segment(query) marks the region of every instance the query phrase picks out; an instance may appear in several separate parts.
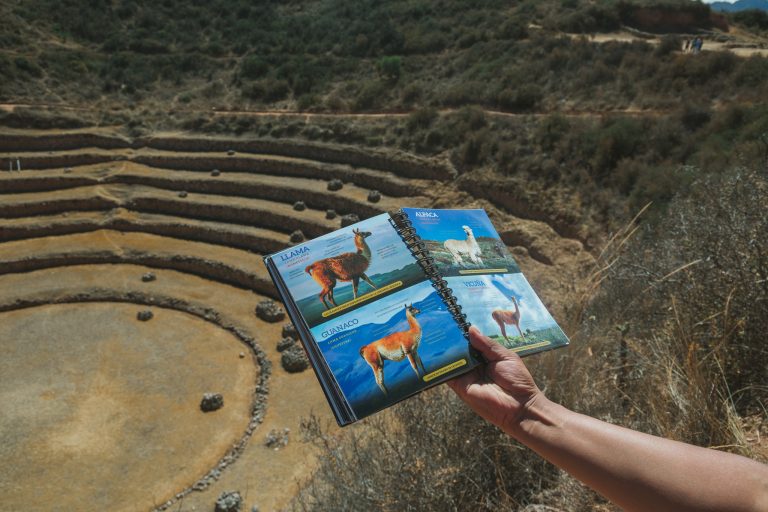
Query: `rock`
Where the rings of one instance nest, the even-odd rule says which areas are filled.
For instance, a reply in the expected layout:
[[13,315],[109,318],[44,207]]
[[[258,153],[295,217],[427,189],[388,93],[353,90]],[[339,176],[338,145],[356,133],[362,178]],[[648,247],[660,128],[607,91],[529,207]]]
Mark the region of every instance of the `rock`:
[[337,214],[335,210],[333,209],[328,209],[326,212],[326,216],[325,214],[326,219],[332,219],[336,218]]
[[220,170],[218,169],[213,169],[210,174],[215,177],[220,175]]
[[151,282],[156,280],[156,276],[155,274],[151,272],[146,272],[148,273],[143,274],[141,278],[142,282]]
[[147,321],[153,318],[153,313],[149,310],[143,310],[137,313],[137,319],[141,321]]
[[68,167],[64,169],[64,173],[67,174],[71,173],[72,172],[72,168]]
[[227,152],[228,157],[229,156],[231,156],[235,155],[235,151],[231,149],[230,148]]
[[282,352],[290,348],[296,344],[296,340],[291,337],[284,337],[278,342],[276,347],[278,352]]
[[328,191],[337,191],[343,188],[343,183],[341,180],[337,179],[333,179],[328,182],[327,187]]
[[367,199],[369,202],[376,203],[380,201],[381,197],[381,193],[377,190],[371,190],[368,195]]
[[305,237],[302,231],[300,230],[295,230],[297,231],[292,232],[290,236],[290,242],[294,243],[298,243],[304,241]]
[[272,323],[280,321],[285,318],[285,311],[274,301],[270,299],[266,299],[260,302],[259,302],[255,309],[256,316],[264,321]]
[[297,344],[293,345],[282,352],[281,363],[284,370],[290,373],[298,373],[306,370],[309,366],[309,361],[302,347]]
[[299,339],[298,331],[292,323],[288,323],[283,325],[281,333],[282,337],[290,337],[294,339]]
[[178,197],[182,198],[186,198],[188,195],[189,194],[185,191],[182,191],[178,192]]
[[350,225],[354,224],[360,221],[359,215],[355,214],[346,214],[348,215],[343,215],[341,218],[341,227],[346,227]]
[[258,507],[257,505],[253,505],[250,512],[260,512]]
[[220,409],[223,405],[223,396],[218,393],[205,393],[201,401],[200,405],[200,409],[204,412],[211,412]]
[[265,445],[270,448],[277,450],[288,445],[289,439],[290,428],[284,428],[281,430],[277,429],[273,429],[266,435]]
[[306,208],[306,206],[304,202],[302,201],[296,201],[293,205],[293,209],[296,211],[304,211]]
[[246,356],[245,352],[240,352],[239,354],[239,358],[243,359],[243,358],[247,357]]
[[240,512],[242,508],[242,497],[238,491],[223,491],[215,503],[215,507],[214,512]]

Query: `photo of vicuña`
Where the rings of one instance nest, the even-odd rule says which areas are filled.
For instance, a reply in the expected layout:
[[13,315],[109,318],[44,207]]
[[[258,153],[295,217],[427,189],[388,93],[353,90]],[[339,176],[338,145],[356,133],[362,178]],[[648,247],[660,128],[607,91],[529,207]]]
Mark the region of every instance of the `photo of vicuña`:
[[278,267],[293,295],[299,308],[310,326],[316,325],[349,310],[344,308],[334,314],[323,317],[324,312],[393,283],[403,282],[397,289],[404,288],[425,278],[417,262],[402,241],[400,236],[390,223],[386,214],[349,226],[348,236],[324,236],[301,246],[308,249],[309,258],[302,261],[300,265],[289,267],[276,258]]
[[567,337],[556,323],[522,274],[504,274],[467,277],[452,277],[447,280],[467,316],[467,321],[505,347],[524,350],[524,347],[549,342],[553,347],[568,343]]
[[469,364],[474,364],[468,352],[468,344],[458,326],[430,282],[425,282],[389,296],[370,305],[313,328],[312,332],[349,403],[359,417],[396,402],[429,384],[423,381],[424,376],[463,358]]
[[521,271],[487,217],[483,210],[428,210],[435,213],[438,217],[417,217],[409,215],[418,233],[443,276],[459,275],[464,271],[487,269],[503,269],[514,274]]

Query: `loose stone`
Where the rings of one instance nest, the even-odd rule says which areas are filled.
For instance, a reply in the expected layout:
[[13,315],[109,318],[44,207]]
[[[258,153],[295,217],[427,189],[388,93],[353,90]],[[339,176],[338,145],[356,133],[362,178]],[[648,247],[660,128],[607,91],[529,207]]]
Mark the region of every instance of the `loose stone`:
[[328,191],[337,191],[343,188],[343,183],[341,180],[337,179],[333,179],[328,182],[327,187]]
[[201,401],[200,405],[200,409],[204,412],[211,412],[220,409],[223,405],[223,396],[218,393],[205,393]]
[[266,299],[260,302],[259,302],[255,309],[257,317],[267,322],[274,323],[283,320],[285,317],[285,311],[274,301],[270,299]]
[[151,311],[147,310],[143,310],[137,313],[137,319],[141,321],[147,321],[153,318],[153,314]]
[[346,214],[348,215],[343,215],[341,218],[341,227],[346,227],[350,225],[354,224],[360,221],[359,215],[355,214]]

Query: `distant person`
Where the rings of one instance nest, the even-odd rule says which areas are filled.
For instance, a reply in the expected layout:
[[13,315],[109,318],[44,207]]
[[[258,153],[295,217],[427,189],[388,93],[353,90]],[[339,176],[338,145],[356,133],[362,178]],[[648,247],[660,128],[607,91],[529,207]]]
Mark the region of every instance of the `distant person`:
[[680,512],[695,511],[768,512],[768,466],[741,456],[695,446],[649,435],[611,424],[574,412],[548,400],[538,388],[519,356],[483,335],[473,326],[470,330],[470,342],[488,360],[487,364],[447,383],[455,393],[482,417],[627,511],[669,511]]
[[693,42],[692,45],[694,54],[698,54],[701,50],[703,43],[702,39],[700,37],[696,37]]

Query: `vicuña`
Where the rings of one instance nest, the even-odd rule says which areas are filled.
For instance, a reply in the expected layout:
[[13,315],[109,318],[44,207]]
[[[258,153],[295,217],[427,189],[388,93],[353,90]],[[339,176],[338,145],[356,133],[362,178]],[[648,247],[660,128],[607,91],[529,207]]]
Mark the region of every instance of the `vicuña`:
[[499,309],[493,311],[491,315],[500,327],[502,335],[506,341],[510,341],[506,333],[505,325],[514,325],[517,329],[523,342],[525,339],[519,325],[521,316],[516,298],[513,296],[510,298],[514,306],[514,311]]

